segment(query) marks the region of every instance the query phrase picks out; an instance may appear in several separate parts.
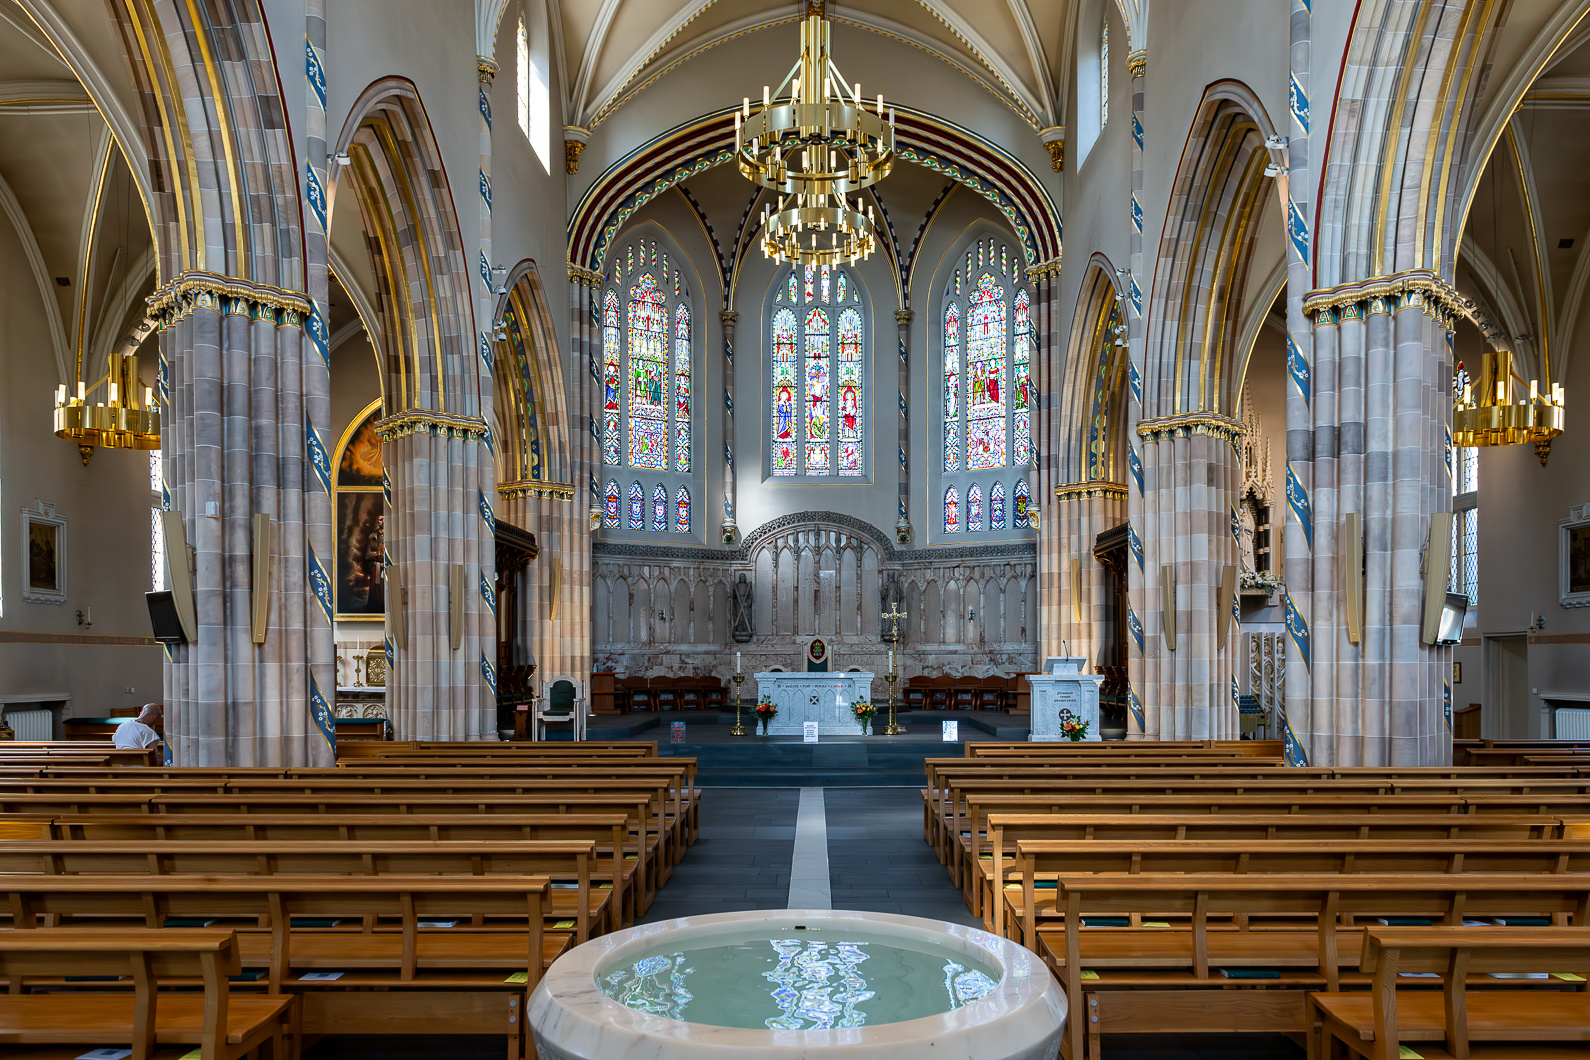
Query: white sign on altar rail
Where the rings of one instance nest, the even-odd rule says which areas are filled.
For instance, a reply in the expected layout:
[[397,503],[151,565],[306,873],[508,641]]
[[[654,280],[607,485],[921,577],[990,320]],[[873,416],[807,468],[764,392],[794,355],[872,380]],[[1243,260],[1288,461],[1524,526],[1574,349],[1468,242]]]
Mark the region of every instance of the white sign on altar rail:
[[944,742],[958,742],[958,721],[942,721],[942,738]]
[[815,743],[819,742],[819,722],[805,722],[803,725],[803,742],[810,743]]

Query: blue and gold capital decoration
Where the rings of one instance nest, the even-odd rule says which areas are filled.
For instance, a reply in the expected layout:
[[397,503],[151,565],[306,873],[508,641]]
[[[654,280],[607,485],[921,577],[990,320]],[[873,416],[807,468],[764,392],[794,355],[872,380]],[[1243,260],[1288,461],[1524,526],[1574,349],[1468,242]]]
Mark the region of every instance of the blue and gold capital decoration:
[[1286,466],[1286,493],[1288,505],[1303,531],[1310,551],[1313,549],[1313,529],[1311,503],[1289,460]]
[[498,688],[497,677],[494,666],[486,655],[482,652],[480,664],[480,670],[493,696],[496,696]]
[[1309,99],[1299,82],[1295,72],[1290,75],[1289,100],[1289,108],[1293,120],[1302,134],[1307,135],[1309,131]]
[[322,490],[328,496],[332,490],[330,464],[326,449],[312,422],[306,415],[305,430],[307,456]]
[[1308,625],[1295,606],[1289,590],[1287,589],[1284,600],[1284,614],[1288,635],[1298,650],[1306,669],[1311,669],[1311,660],[1310,637]]
[[1289,376],[1307,405],[1311,406],[1312,390],[1310,365],[1292,337],[1287,335],[1287,367]]
[[488,499],[483,491],[479,491],[479,505],[481,518],[486,525],[489,534],[495,537],[495,523],[494,512]]
[[306,78],[316,102],[323,112],[326,106],[326,80],[322,61],[313,43],[306,34],[305,44]]
[[307,563],[307,571],[313,592],[329,625],[333,623],[333,606],[331,582],[325,570],[314,551],[312,544],[306,547]]
[[311,673],[309,689],[311,702],[310,706],[312,718],[315,725],[334,753],[336,746],[336,733],[333,713]]
[[479,579],[480,591],[483,601],[495,619],[497,612],[497,597],[494,587],[486,576],[485,571],[481,570]]

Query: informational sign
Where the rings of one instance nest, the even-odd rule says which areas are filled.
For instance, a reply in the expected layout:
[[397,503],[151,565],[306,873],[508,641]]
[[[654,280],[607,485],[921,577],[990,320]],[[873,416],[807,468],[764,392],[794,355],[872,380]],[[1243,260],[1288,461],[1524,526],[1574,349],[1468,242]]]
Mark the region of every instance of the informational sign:
[[671,723],[670,727],[671,733],[671,743],[677,744],[681,744],[685,742],[686,723],[677,721]]
[[958,721],[942,721],[942,738],[944,742],[958,742]]
[[803,742],[810,743],[815,743],[819,742],[819,723],[814,721],[803,722]]

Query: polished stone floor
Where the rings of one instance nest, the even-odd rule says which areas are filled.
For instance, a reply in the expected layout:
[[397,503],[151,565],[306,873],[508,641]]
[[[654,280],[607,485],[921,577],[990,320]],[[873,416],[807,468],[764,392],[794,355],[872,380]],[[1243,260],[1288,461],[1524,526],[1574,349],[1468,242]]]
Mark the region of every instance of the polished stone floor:
[[[832,787],[828,788],[703,788],[700,837],[657,897],[642,923],[708,913],[789,907],[793,869],[797,895],[809,903],[821,890],[812,888],[811,871],[825,853],[831,907],[906,914],[978,926],[922,836],[920,796],[916,787]],[[1154,1036],[1106,1036],[1104,1052],[1110,1060],[1300,1060],[1305,1052],[1283,1037],[1257,1035],[1234,1037],[1158,1035]],[[306,1051],[306,1060],[488,1060],[502,1056],[496,1039],[330,1038]],[[826,827],[826,851],[813,848],[812,809],[819,804]]]

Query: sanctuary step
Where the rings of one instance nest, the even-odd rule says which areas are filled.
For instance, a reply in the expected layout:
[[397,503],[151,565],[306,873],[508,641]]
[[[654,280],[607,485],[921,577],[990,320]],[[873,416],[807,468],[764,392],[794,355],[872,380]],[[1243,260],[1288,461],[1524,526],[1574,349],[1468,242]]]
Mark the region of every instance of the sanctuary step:
[[926,758],[963,753],[959,744],[891,737],[851,737],[806,744],[799,740],[748,736],[729,743],[659,744],[659,757],[687,756],[696,758],[698,786],[786,787],[891,786],[920,787]]

